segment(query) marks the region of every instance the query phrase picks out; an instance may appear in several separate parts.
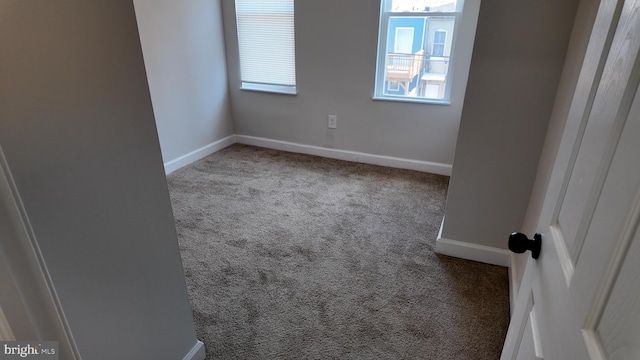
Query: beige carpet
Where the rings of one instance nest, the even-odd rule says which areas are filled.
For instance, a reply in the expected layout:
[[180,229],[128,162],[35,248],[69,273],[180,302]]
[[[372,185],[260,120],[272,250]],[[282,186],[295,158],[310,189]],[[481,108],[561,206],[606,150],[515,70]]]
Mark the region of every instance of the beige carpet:
[[204,341],[210,359],[498,359],[507,329],[509,313],[507,269],[434,254],[436,237],[444,211],[448,178],[417,172],[366,165],[241,145],[234,145],[167,176],[198,338]]

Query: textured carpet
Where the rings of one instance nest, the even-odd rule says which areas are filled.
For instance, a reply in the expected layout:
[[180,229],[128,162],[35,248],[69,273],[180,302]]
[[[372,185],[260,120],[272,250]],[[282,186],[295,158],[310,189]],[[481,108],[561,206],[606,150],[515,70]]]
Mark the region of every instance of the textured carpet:
[[209,359],[498,359],[508,325],[509,309],[507,269],[434,254],[436,237],[444,211],[448,178],[424,173],[373,166],[240,145],[234,145],[169,175],[168,179],[197,335],[205,344]]

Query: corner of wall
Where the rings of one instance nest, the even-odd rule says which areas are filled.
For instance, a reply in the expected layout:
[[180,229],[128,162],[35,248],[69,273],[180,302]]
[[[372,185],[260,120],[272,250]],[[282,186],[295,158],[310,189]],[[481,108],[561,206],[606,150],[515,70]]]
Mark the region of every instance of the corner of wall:
[[510,255],[507,251],[502,249],[455,240],[443,238],[438,238],[436,245],[436,253],[489,264],[506,267],[510,267]]
[[204,2],[196,0],[173,1],[169,0],[135,0],[134,4],[150,94],[152,102],[157,132],[167,173],[218,150],[217,146],[221,143],[229,142],[235,131],[231,112],[220,1]]
[[511,314],[513,311],[517,295],[522,278],[522,274],[524,270],[522,263],[526,264],[526,257],[517,255],[507,250],[481,245],[460,241],[443,238],[442,235],[444,218],[438,234],[435,252],[440,254],[494,265],[508,267],[510,307]]
[[168,162],[164,163],[165,173],[167,175],[183,167],[203,158],[229,146],[236,142],[236,135],[231,135],[213,142],[177,158]]
[[500,266],[509,267],[511,262],[511,254],[508,250],[456,240],[441,237],[444,225],[444,219],[443,219],[438,236],[436,244],[436,253],[469,260]]

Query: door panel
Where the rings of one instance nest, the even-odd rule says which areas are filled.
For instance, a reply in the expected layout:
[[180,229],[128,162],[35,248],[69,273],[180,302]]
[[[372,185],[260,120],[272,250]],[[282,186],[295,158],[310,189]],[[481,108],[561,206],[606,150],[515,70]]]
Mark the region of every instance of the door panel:
[[624,101],[628,101],[628,91],[634,91],[633,79],[629,84],[630,88],[621,84],[625,84],[634,76],[638,39],[628,38],[627,34],[640,31],[629,2],[628,11],[619,20],[617,34],[613,39],[608,66],[605,67],[597,94],[593,104],[583,137],[579,143],[579,151],[571,172],[570,180],[558,218],[558,223],[562,231],[574,264],[577,263],[584,241],[608,168],[618,138],[626,117],[621,113]]
[[518,343],[518,347],[516,355],[513,359],[544,360],[544,358],[539,336],[539,330],[537,324],[538,322],[535,310],[535,303],[533,298],[533,294],[531,294],[525,311],[526,319],[521,330],[521,334]]
[[[566,193],[560,207],[557,223],[558,228],[561,229],[562,235],[574,266],[578,261],[580,251],[584,242],[586,232],[594,211],[596,201],[604,179],[607,174],[607,169],[599,166],[608,143],[614,126],[615,113],[599,114],[593,112],[586,125],[586,130],[583,137],[579,143],[579,151],[572,170]],[[596,110],[604,112],[604,108]]]
[[[638,226],[640,222],[640,168],[637,164],[640,147],[637,140],[640,135],[640,93],[636,92],[633,107],[629,113],[604,188],[585,245],[585,270],[581,269],[576,278],[576,285],[573,291],[575,297],[587,293],[595,293],[594,301],[586,311],[585,332],[585,339],[591,353],[604,358],[618,358],[615,354],[620,352],[620,343],[633,344],[639,338],[640,318],[631,311],[639,312],[640,308],[636,308],[639,295],[640,283],[637,274],[640,267],[637,256],[640,256]],[[588,270],[603,273],[600,282],[589,280]],[[605,257],[598,254],[608,254],[606,262],[598,259]],[[619,229],[615,233],[606,229]],[[628,359],[640,358],[639,355]]]
[[[640,172],[638,158],[640,151],[640,130],[638,122],[640,118],[639,100],[637,91],[640,80],[640,59],[638,52],[640,48],[640,6],[638,0],[626,2],[609,60],[606,66],[621,74],[626,74],[626,78],[621,79],[617,76],[605,77],[607,73],[603,73],[601,88],[598,95],[602,94],[601,102],[617,103],[615,111],[611,110],[606,115],[614,118],[615,122],[599,165],[601,169],[607,168],[607,176],[594,204],[595,209],[586,234],[581,262],[577,265],[575,283],[572,287],[572,295],[579,298],[585,294],[594,294],[602,290],[602,285],[596,281],[612,270],[612,260],[607,259],[625,246],[621,241],[622,231],[627,227],[633,200],[640,182]],[[590,305],[583,301],[576,305],[582,311],[589,309]],[[607,94],[615,95],[615,99],[611,99]],[[614,86],[623,91],[614,91]]]
[[[640,336],[640,318],[639,291],[640,251],[638,225],[640,221],[640,110],[638,87],[640,77],[640,0],[628,1],[603,0],[598,12],[584,63],[539,219],[537,231],[543,235],[542,253],[538,260],[529,260],[501,359],[529,359],[529,355],[519,353],[520,345],[511,345],[524,339],[522,329],[531,324],[532,331],[538,328],[540,337],[538,355],[544,353],[547,359],[640,359],[640,346],[635,344]],[[533,298],[535,303],[530,314],[525,310]]]
[[516,359],[537,360],[543,360],[543,358],[538,356],[536,353],[535,345],[533,335],[533,330],[531,324],[530,318],[528,318],[525,328],[522,341],[518,351]]
[[[548,198],[565,197],[570,180],[571,171],[568,171],[562,175],[558,169],[562,169],[565,163],[568,168],[572,168],[575,164],[598,88],[622,8],[623,1],[604,1],[599,4],[598,11],[586,51],[584,60],[575,91],[573,95],[562,138],[561,146],[556,158],[556,180],[549,182]],[[554,204],[548,203],[540,215],[540,223],[550,223],[549,236],[553,237],[551,242],[555,245],[559,262],[567,285],[572,279],[575,267],[575,260],[565,238],[572,236],[563,234],[561,226],[558,220],[564,202],[560,201]],[[576,236],[578,232],[579,221],[573,221],[575,227],[572,233]],[[565,220],[563,227],[570,228],[570,220]],[[573,244],[574,240],[569,240],[569,244]]]
[[600,352],[604,354],[606,359],[640,359],[640,353],[640,314],[640,278],[636,272],[640,267],[640,235],[637,231],[638,218],[634,220],[635,234],[631,248],[623,264],[620,274],[617,278],[611,295],[604,308],[602,320],[598,322],[595,333],[598,335]]

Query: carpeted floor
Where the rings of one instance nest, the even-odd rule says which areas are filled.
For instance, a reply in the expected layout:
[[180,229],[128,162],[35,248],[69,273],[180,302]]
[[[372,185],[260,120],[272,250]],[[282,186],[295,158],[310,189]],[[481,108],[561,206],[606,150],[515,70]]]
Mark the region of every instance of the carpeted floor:
[[198,338],[204,342],[210,359],[498,359],[508,325],[509,309],[507,269],[434,254],[436,237],[444,212],[448,178],[424,173],[359,164],[236,144],[169,175],[168,180]]

